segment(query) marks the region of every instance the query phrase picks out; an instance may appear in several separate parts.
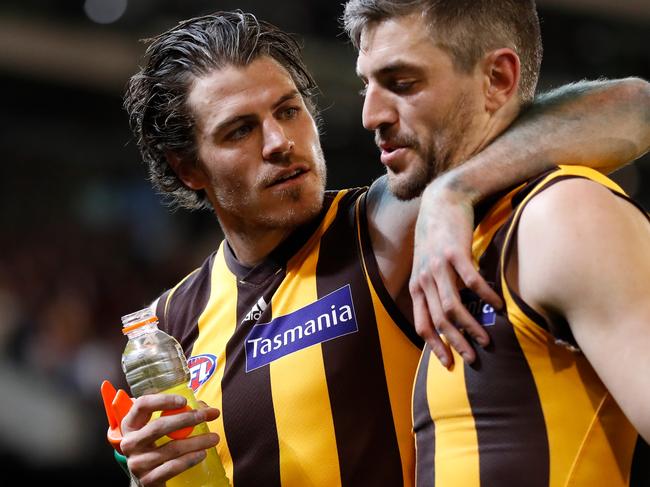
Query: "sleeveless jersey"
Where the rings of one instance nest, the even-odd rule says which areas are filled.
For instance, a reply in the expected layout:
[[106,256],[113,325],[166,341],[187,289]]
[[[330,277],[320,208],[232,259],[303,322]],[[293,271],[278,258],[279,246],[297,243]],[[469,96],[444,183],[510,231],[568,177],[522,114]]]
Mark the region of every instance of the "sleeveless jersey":
[[369,240],[365,208],[365,188],[326,193],[324,209],[318,219],[294,233],[263,262],[252,269],[240,265],[226,241],[193,273],[158,300],[156,307],[162,328],[180,340],[187,356],[192,378],[191,385],[199,399],[221,410],[221,416],[209,425],[221,438],[217,448],[233,487],[372,486],[410,486],[414,484],[415,456],[410,414],[412,385],[422,345],[411,324],[404,318],[384,288]]
[[611,181],[593,170],[579,167],[561,167],[511,191],[492,206],[475,230],[473,248],[474,258],[483,277],[492,284],[505,302],[504,311],[498,312],[471,293],[463,292],[463,302],[491,336],[491,345],[485,349],[476,346],[477,362],[471,365],[464,364],[457,353],[452,371],[445,370],[426,347],[423,353],[414,386],[413,416],[417,453],[417,487],[480,487],[511,486],[541,487],[650,486],[648,448],[628,421],[577,346],[567,323],[560,325],[549,323],[522,300],[505,281],[504,266],[514,247],[517,227],[522,211],[533,196],[565,178],[583,177],[593,180],[611,189],[614,194],[627,199],[622,190]]

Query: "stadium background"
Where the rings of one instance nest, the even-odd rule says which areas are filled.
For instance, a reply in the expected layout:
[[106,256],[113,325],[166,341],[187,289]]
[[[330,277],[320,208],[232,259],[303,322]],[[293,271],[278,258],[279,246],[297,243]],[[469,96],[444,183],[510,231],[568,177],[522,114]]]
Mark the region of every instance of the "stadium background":
[[[123,386],[119,357],[125,342],[120,332],[120,316],[139,308],[192,269],[216,246],[221,237],[215,219],[208,213],[168,212],[147,182],[121,106],[121,96],[126,80],[135,70],[144,47],[138,40],[160,32],[180,20],[219,9],[242,8],[303,37],[307,62],[321,86],[320,104],[325,120],[323,143],[329,169],[329,188],[367,184],[382,172],[371,136],[360,127],[360,83],[354,75],[354,51],[339,30],[340,2],[328,0],[293,1],[143,0],[3,0],[0,10],[0,151],[4,186],[0,196],[0,463],[3,477],[18,475],[22,485],[126,485],[125,477],[112,460],[110,447],[103,441],[106,425],[98,388],[103,377]],[[574,79],[636,75],[650,80],[650,7],[646,0],[538,0],[545,48],[540,89],[545,90]],[[648,209],[650,205],[650,161],[647,157],[615,174],[615,178]]]

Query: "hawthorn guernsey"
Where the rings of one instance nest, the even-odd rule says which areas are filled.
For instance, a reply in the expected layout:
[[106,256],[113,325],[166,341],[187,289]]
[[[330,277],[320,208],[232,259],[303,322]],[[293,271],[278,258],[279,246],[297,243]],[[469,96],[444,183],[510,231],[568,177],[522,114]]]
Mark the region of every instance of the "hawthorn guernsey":
[[289,314],[277,318],[268,323],[255,325],[246,339],[246,372],[251,371],[268,364],[284,356],[310,346],[349,334],[358,331],[357,322],[350,287],[346,285],[310,304]]

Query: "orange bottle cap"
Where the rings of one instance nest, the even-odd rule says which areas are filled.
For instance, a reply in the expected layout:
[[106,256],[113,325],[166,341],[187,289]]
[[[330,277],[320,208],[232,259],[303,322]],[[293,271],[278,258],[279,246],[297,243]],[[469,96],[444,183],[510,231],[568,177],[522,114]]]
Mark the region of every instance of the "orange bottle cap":
[[122,328],[122,334],[126,334],[131,331],[147,324],[156,322],[159,320],[154,316],[153,316],[128,326]]

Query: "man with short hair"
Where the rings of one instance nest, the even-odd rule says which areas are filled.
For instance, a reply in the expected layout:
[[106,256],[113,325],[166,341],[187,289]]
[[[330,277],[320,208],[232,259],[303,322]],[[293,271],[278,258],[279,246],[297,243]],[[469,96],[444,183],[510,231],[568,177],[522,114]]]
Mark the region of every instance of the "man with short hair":
[[[449,370],[431,357],[431,346],[424,349],[414,389],[413,415],[417,446],[417,486],[611,486],[648,485],[649,477],[640,473],[648,461],[648,449],[639,435],[650,440],[649,386],[650,304],[648,285],[650,281],[650,218],[613,182],[592,169],[576,166],[561,166],[503,191],[499,198],[480,204],[472,254],[482,277],[493,286],[506,306],[498,311],[470,292],[463,291],[463,303],[490,335],[490,348],[477,347],[475,364],[459,362]],[[374,131],[396,193],[404,199],[417,197],[432,178],[464,163],[496,140],[524,112],[533,95],[539,70],[541,43],[534,0],[425,0],[406,3],[388,0],[352,0],[346,4],[345,24],[359,50],[357,69],[366,86],[363,113],[364,126]],[[425,219],[418,220],[411,290],[416,304],[416,327],[436,347],[436,327],[450,318],[441,311],[440,296],[427,263],[430,245]],[[434,209],[426,194],[421,203],[421,217]],[[647,151],[650,142],[646,136],[640,149]]]
[[[193,372],[192,386],[198,398],[216,407],[149,420],[153,411],[180,407],[176,396],[150,395],[138,398],[122,423],[122,447],[134,478],[143,486],[158,486],[203,458],[205,449],[217,443],[213,434],[172,441],[158,448],[153,442],[170,431],[219,416],[210,428],[219,435],[218,451],[233,486],[413,485],[414,459],[410,415],[411,387],[422,345],[404,314],[411,306],[396,306],[408,292],[412,233],[418,209],[418,201],[402,202],[390,194],[384,177],[365,188],[325,192],[325,168],[311,101],[315,86],[300,57],[297,44],[289,35],[247,13],[224,12],[189,20],[151,40],[142,70],[131,79],[125,103],[138,143],[155,185],[189,208],[212,207],[226,238],[202,266],[160,297],[155,305],[162,327],[181,341]],[[592,132],[593,120],[586,120],[569,138]],[[528,149],[515,145],[507,149],[521,161]],[[500,166],[498,160],[485,162],[486,169]],[[495,293],[486,285],[486,299]],[[541,168],[529,167],[530,175]]]

